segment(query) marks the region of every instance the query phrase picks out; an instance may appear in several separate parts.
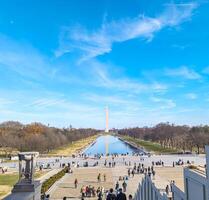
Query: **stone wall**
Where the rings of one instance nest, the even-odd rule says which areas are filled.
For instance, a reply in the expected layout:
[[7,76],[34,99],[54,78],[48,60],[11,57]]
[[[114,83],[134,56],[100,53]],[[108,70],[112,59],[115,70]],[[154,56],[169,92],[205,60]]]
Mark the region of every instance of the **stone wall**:
[[142,181],[139,185],[137,191],[135,195],[134,200],[167,200],[169,199],[164,192],[160,192],[156,187],[148,175],[144,175],[146,176],[142,179]]
[[206,169],[206,173],[198,170],[192,170],[188,168],[184,168],[184,191],[180,190],[174,183],[171,184],[172,198],[168,197],[165,193],[160,193],[150,178],[146,175],[140,184],[136,193],[134,200],[166,200],[170,199],[175,200],[209,200],[209,146],[205,146],[206,156],[206,161],[207,165]]

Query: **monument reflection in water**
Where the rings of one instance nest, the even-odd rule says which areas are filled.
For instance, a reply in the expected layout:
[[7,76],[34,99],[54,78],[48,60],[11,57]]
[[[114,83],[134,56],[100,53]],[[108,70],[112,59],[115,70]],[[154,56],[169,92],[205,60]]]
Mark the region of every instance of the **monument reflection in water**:
[[90,155],[99,154],[105,154],[109,153],[110,154],[124,154],[128,153],[130,154],[139,152],[137,153],[144,152],[141,150],[139,150],[135,148],[124,142],[117,137],[109,135],[106,135],[98,137],[94,144],[93,144],[86,149],[85,152],[87,154],[92,154]]

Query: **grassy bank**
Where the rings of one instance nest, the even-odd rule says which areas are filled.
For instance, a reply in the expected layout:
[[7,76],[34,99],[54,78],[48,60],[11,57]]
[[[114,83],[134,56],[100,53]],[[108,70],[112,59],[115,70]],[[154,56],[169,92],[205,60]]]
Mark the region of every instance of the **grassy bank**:
[[[1,199],[10,192],[14,184],[17,183],[19,177],[18,173],[13,173],[9,174],[5,173],[7,174],[0,174],[0,199]],[[37,171],[35,174],[35,178],[38,178],[46,174],[49,171]]]
[[68,145],[61,147],[50,152],[49,153],[48,155],[53,156],[68,156],[76,153],[79,152],[96,140],[96,137],[97,139],[98,135],[93,135],[95,136],[87,137],[87,138],[76,141]]
[[133,143],[139,147],[143,147],[145,149],[150,152],[153,152],[159,154],[178,153],[177,152],[177,150],[169,148],[165,148],[160,145],[160,144],[149,141],[142,140],[138,139],[128,136],[119,136],[123,139],[129,142]]

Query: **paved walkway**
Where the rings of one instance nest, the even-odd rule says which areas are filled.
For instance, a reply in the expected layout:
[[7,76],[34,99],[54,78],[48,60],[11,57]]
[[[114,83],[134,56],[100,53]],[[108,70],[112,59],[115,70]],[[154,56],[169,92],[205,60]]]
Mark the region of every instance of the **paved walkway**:
[[[126,193],[127,195],[132,194],[133,198],[134,196],[134,195],[138,187],[138,185],[141,180],[143,176],[142,174],[135,174],[133,178],[132,175],[129,178],[127,182],[127,189]],[[133,165],[132,167],[122,166],[117,166],[119,167],[112,168],[112,171],[114,183],[115,183],[119,180],[119,176],[127,176],[127,172],[130,167],[132,170]],[[119,181],[119,184],[122,189],[122,185],[123,181]]]
[[[64,196],[65,197],[79,199],[81,198],[81,195],[80,190],[82,186],[91,185],[95,187],[96,189],[100,186],[104,186],[105,190],[109,190],[111,188],[115,189],[115,184],[118,180],[120,175],[121,176],[126,176],[127,174],[128,167],[122,166],[117,166],[113,168],[97,167],[79,168],[75,168],[73,174],[66,174],[64,178],[60,181],[56,183],[56,185],[50,192],[50,199],[53,200],[62,200]],[[137,189],[139,181],[143,175],[136,175],[132,178],[131,176],[127,182],[128,185],[126,194],[128,195],[130,194],[134,195]],[[97,181],[97,176],[100,172],[102,176],[102,181],[100,182]],[[76,177],[78,180],[78,187],[77,190],[74,186],[74,181]],[[103,174],[106,174],[106,181],[103,180]],[[122,181],[119,182],[120,186],[121,188],[122,186]],[[93,198],[89,198],[92,199],[97,199],[97,197]]]
[[[89,167],[87,168],[74,168],[73,170],[73,174],[66,174],[63,179],[56,184],[56,188],[51,191],[50,196],[50,200],[59,199],[63,200],[63,197],[75,198],[79,198],[80,200],[81,195],[80,190],[82,186],[91,185],[95,187],[96,189],[100,186],[101,187],[102,186],[106,189],[108,189],[114,186],[114,183],[112,177],[112,172],[110,169],[106,168]],[[97,182],[97,177],[100,172],[102,176],[102,178],[101,182]],[[77,190],[74,186],[74,181],[76,177],[78,180],[78,185]],[[106,174],[106,181],[103,180],[103,174]]]

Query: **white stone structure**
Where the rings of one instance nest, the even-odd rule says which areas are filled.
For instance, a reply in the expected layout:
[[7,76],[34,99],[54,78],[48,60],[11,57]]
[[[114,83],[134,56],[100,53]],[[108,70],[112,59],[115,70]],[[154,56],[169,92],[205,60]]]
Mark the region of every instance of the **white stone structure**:
[[184,191],[183,191],[176,186],[175,183],[171,183],[170,187],[171,189],[172,194],[171,196],[167,195],[164,191],[160,191],[154,184],[149,176],[145,175],[145,176],[142,181],[139,185],[138,189],[134,198],[134,200],[209,200],[209,146],[205,146],[206,158],[206,173],[195,168],[194,169],[186,168],[184,170]]
[[11,195],[8,196],[4,199],[7,200],[40,200],[41,196],[41,185],[40,181],[35,181],[34,179],[35,167],[35,160],[37,156],[38,158],[39,153],[37,152],[24,152],[18,154],[19,160],[19,179],[17,183],[17,184],[14,185]]
[[146,176],[143,178],[141,183],[139,183],[138,189],[135,195],[134,200],[169,200],[169,199],[165,193],[165,191],[159,191],[154,184],[151,179],[148,175],[144,175]]

